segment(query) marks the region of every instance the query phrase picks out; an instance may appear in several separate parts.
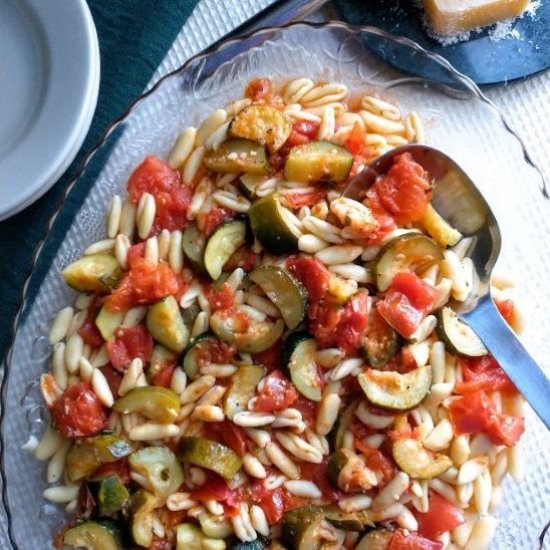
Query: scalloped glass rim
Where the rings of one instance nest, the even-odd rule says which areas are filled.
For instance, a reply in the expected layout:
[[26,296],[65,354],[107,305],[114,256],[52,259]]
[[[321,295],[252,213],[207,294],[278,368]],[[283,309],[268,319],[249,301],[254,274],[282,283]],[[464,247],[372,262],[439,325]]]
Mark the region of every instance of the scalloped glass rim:
[[[44,485],[38,465],[23,454],[19,447],[28,435],[28,427],[34,435],[43,427],[43,415],[35,383],[29,385],[45,367],[50,350],[47,344],[47,322],[55,310],[70,301],[71,293],[55,282],[58,268],[77,254],[101,232],[98,221],[108,198],[121,184],[133,165],[148,151],[165,154],[183,122],[196,124],[199,116],[231,97],[237,97],[243,84],[253,76],[302,74],[316,78],[340,76],[353,89],[378,88],[407,108],[416,107],[427,122],[427,142],[446,150],[473,175],[488,199],[503,227],[504,255],[504,265],[529,261],[530,257],[520,243],[537,243],[535,252],[547,250],[549,242],[542,225],[531,215],[545,206],[539,194],[547,197],[543,178],[521,141],[498,110],[470,79],[459,73],[445,60],[407,39],[394,37],[373,27],[355,27],[337,22],[324,24],[297,23],[281,27],[264,29],[223,43],[211,51],[194,57],[177,70],[164,77],[150,90],[138,98],[123,115],[109,126],[83,164],[81,171],[66,189],[65,199],[77,183],[91,182],[93,187],[62,243],[26,319],[22,319],[29,279],[25,284],[21,308],[14,323],[14,337],[6,359],[2,383],[1,452],[2,502],[7,516],[9,541],[13,549],[32,548],[50,543],[52,526],[60,522],[60,512],[38,502]],[[550,482],[547,464],[540,458],[550,450],[550,439],[532,413],[529,418],[532,451],[536,452],[533,475],[514,493],[507,482],[509,506],[500,512],[503,521],[491,548],[532,548],[544,523],[543,487]],[[421,57],[438,71],[438,82],[405,76],[391,67],[392,57],[398,52]],[[529,294],[531,311],[539,322],[535,324],[543,334],[546,323],[537,296],[545,281],[539,268]],[[529,333],[525,340],[536,358],[543,362],[544,340]],[[520,178],[525,187],[509,186],[505,198],[494,182],[509,181],[511,172]],[[372,55],[368,45],[381,40],[387,48],[384,62]],[[36,249],[34,264],[39,260],[47,236]],[[15,514],[14,509],[24,504],[23,509],[38,513]],[[540,435],[536,451],[532,439],[536,429]],[[50,219],[50,229],[55,223],[62,207]],[[28,368],[25,376],[13,364]],[[194,110],[184,110],[189,101]],[[166,121],[169,113],[179,115]],[[20,467],[29,475],[22,478]]]

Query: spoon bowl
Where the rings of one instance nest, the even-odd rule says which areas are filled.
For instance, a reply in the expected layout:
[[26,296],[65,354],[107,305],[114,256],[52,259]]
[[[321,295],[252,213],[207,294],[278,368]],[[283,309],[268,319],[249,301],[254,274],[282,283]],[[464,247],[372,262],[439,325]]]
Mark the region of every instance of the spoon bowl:
[[470,243],[466,252],[473,262],[475,285],[465,302],[453,301],[451,305],[461,319],[471,327],[508,375],[544,423],[550,430],[550,381],[538,365],[529,354],[501,316],[492,298],[490,283],[492,271],[501,251],[501,234],[498,223],[489,205],[466,172],[452,159],[437,149],[424,145],[414,144],[396,148],[383,155],[371,163],[348,184],[342,195],[351,198],[361,200],[370,186],[382,175],[386,174],[399,154],[409,153],[433,178],[432,204],[441,216],[464,236],[470,238]]

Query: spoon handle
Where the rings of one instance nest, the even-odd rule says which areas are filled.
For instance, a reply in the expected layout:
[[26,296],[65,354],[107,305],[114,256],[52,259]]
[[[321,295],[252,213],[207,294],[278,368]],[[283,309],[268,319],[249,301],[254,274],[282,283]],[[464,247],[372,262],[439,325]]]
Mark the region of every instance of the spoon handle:
[[550,381],[545,374],[523,346],[499,313],[490,295],[486,295],[480,301],[475,309],[461,317],[470,325],[528,402],[546,426],[550,431]]

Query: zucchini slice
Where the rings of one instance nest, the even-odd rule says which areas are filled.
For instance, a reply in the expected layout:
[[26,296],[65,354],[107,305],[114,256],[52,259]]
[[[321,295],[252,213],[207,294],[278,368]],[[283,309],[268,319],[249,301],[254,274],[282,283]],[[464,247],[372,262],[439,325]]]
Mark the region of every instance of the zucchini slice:
[[122,536],[119,528],[113,521],[85,521],[77,525],[68,529],[63,536],[63,545],[70,546],[76,548],[84,548],[87,550],[123,550],[124,546],[122,542]]
[[151,420],[163,423],[169,423],[175,420],[179,412],[180,407],[179,396],[171,390],[160,386],[146,386],[144,387],[136,387],[131,390],[122,397],[116,400],[112,408],[117,411],[123,413],[139,412],[144,416]]
[[156,344],[153,349],[149,366],[146,371],[147,381],[151,384],[157,374],[166,368],[166,365],[171,365],[177,363],[177,354],[158,344]]
[[350,424],[361,401],[360,399],[356,399],[347,405],[339,415],[330,436],[331,443],[334,451],[338,450],[342,447],[344,435],[348,429]]
[[371,307],[369,312],[367,330],[362,342],[362,347],[364,356],[370,365],[375,368],[383,367],[398,351],[400,342],[398,334],[383,318],[378,312],[377,307]]
[[74,289],[80,292],[105,292],[115,287],[122,276],[122,271],[115,257],[108,254],[99,253],[90,255],[84,256],[67,266],[61,273],[66,283]]
[[233,220],[221,224],[208,239],[204,252],[204,265],[209,275],[214,280],[218,279],[222,273],[223,266],[234,253],[245,243],[246,237],[246,223],[241,220]]
[[340,182],[347,178],[352,168],[354,157],[348,150],[343,147],[327,141],[312,141],[305,144],[296,146],[291,149],[284,166],[284,174],[286,179],[290,181],[309,182],[323,181]]
[[291,349],[288,368],[292,382],[298,391],[307,398],[313,401],[319,402],[322,398],[322,380],[315,359],[315,353],[317,349],[317,345],[315,339],[310,337],[309,334],[301,332],[290,335],[285,342],[285,348]]
[[174,296],[170,295],[151,306],[147,315],[146,321],[146,325],[149,331],[155,340],[170,350],[176,353],[182,352],[189,340],[189,331],[183,320],[179,306]]
[[125,314],[122,312],[115,312],[111,311],[103,304],[95,320],[95,323],[104,340],[110,340],[119,326],[121,325]]
[[303,320],[307,311],[308,295],[307,291],[300,281],[299,281],[285,269],[277,266],[265,266],[254,269],[249,275],[249,278],[261,288],[272,302],[277,306],[288,328],[291,330],[295,329]]
[[100,480],[93,480],[88,482],[88,486],[94,496],[97,503],[100,516],[104,517],[113,515],[124,508],[130,497],[129,492],[118,474],[112,474]]
[[283,548],[274,546],[274,542],[272,542],[270,546],[270,541],[261,535],[259,535],[257,539],[253,541],[245,542],[239,542],[233,545],[230,550],[267,550],[269,547],[269,550],[277,550],[277,548]]
[[378,479],[376,473],[369,469],[362,457],[359,456],[349,449],[341,448],[332,454],[328,464],[328,472],[330,480],[338,487],[345,492],[362,491],[367,491],[378,483]]
[[176,550],[201,550],[204,548],[203,543],[206,539],[205,535],[198,526],[191,524],[186,523],[176,526]]
[[427,365],[403,374],[393,371],[380,371],[369,368],[358,376],[359,383],[369,401],[376,406],[387,409],[401,411],[412,409],[420,403],[426,396],[430,389],[432,378],[432,371],[431,366]]
[[230,448],[220,443],[200,437],[183,437],[180,442],[178,455],[181,460],[212,471],[218,474],[228,480],[234,477],[241,467],[242,461],[240,457]]
[[239,320],[233,316],[227,314],[223,309],[214,313],[210,319],[210,326],[213,332],[222,340],[227,343],[235,345],[238,351],[248,353],[259,353],[271,347],[282,335],[285,329],[285,324],[283,320],[279,319],[272,323],[267,321],[261,322],[250,320],[242,330],[239,330]]
[[324,518],[337,528],[347,531],[363,531],[368,526],[374,527],[371,516],[371,515],[368,511],[350,512],[345,512],[336,505],[332,505],[328,506],[323,506]]
[[223,142],[214,150],[207,151],[204,157],[204,163],[206,167],[214,172],[228,173],[247,173],[260,175],[268,172],[268,163],[265,148],[251,140],[245,139],[230,139]]
[[248,139],[267,147],[268,151],[273,154],[286,142],[292,131],[292,123],[284,113],[273,107],[268,105],[252,105],[245,108],[236,115],[231,122],[228,129],[228,134],[233,137]]
[[396,439],[392,445],[392,454],[395,461],[401,470],[409,475],[411,478],[425,480],[434,478],[442,474],[450,468],[453,464],[452,460],[447,455],[436,453],[430,453],[425,449],[420,441],[412,438]]
[[206,245],[206,238],[199,230],[196,224],[191,224],[184,230],[182,237],[182,246],[184,254],[190,261],[194,268],[201,273],[205,273],[205,269],[203,261],[204,255],[204,249]]
[[149,484],[155,495],[166,498],[180,487],[184,480],[184,475],[183,470],[174,453],[164,446],[152,446],[150,447],[145,447],[131,454],[129,458],[129,463],[132,470],[144,476],[148,480]]
[[387,550],[394,535],[394,532],[384,529],[376,529],[369,532],[360,540],[355,549],[356,550]]
[[183,368],[190,379],[194,380],[199,376],[200,372],[199,356],[206,346],[207,347],[214,341],[219,341],[212,333],[207,332],[200,335],[194,339],[186,351],[183,361]]
[[452,353],[468,357],[479,357],[488,354],[486,347],[472,329],[457,316],[456,312],[449,307],[443,307],[437,314],[438,323],[436,329],[438,336],[444,343],[446,348]]
[[282,520],[282,538],[286,542],[295,550],[319,550],[321,543],[320,531],[324,515],[322,508],[311,505],[296,508],[285,513]]
[[424,215],[421,221],[429,235],[435,240],[437,244],[443,247],[451,247],[457,244],[462,238],[462,234],[456,229],[451,226],[434,208],[430,202],[427,207]]
[[443,261],[443,253],[440,247],[430,238],[420,234],[414,234],[410,233],[394,238],[383,247],[375,263],[374,271],[377,287],[382,292],[388,289],[394,277],[398,272],[407,271],[421,272],[434,264]]
[[141,489],[132,495],[130,503],[130,509],[132,513],[131,529],[131,533],[135,543],[146,548],[151,546],[153,539],[152,525],[153,527],[151,512],[162,504],[159,498],[146,490]]
[[234,415],[247,409],[247,405],[249,401],[254,395],[256,387],[264,374],[263,367],[255,365],[242,365],[235,374],[231,377],[231,381],[225,394],[223,403],[225,415],[232,421]]
[[282,206],[279,199],[275,193],[254,201],[248,211],[248,214],[253,234],[259,240],[263,247],[271,253],[276,255],[280,255],[297,250],[298,242],[300,234],[289,219],[286,209]]

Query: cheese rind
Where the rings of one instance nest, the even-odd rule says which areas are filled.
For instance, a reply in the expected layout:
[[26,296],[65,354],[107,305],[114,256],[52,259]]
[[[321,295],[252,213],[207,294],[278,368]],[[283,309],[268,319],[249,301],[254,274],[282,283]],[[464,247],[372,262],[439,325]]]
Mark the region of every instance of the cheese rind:
[[429,26],[436,34],[448,36],[457,34],[523,14],[529,3],[529,0],[423,0]]

